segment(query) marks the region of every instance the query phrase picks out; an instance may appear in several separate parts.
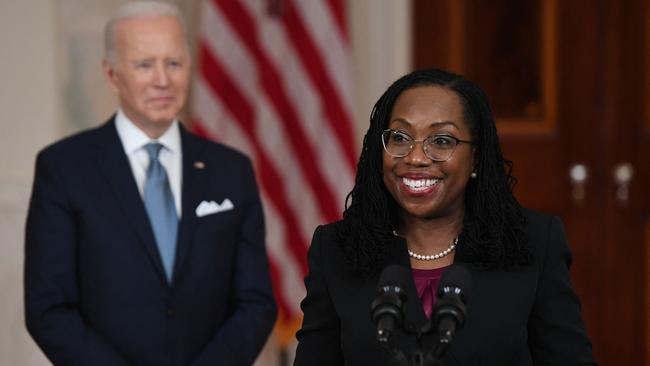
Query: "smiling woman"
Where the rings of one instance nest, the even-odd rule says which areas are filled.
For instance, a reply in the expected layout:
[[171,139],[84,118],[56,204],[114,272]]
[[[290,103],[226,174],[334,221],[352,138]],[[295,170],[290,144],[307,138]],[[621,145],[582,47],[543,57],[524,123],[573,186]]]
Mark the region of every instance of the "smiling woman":
[[[358,365],[386,365],[400,352],[407,358],[422,350],[424,355],[436,348],[437,337],[435,333],[438,289],[443,274],[452,266],[462,266],[469,270],[472,287],[472,298],[465,297],[467,316],[453,343],[441,357],[446,365],[511,365],[556,364],[593,365],[591,345],[584,329],[579,303],[569,280],[570,255],[560,219],[522,208],[512,194],[515,179],[509,174],[513,165],[502,156],[493,116],[486,96],[478,86],[460,76],[436,69],[413,72],[394,82],[377,102],[373,110],[358,166],[355,185],[349,196],[342,221],[316,228],[309,254],[309,273],[305,280],[307,294],[301,305],[304,315],[295,365]],[[381,270],[395,263],[412,274],[399,290],[406,305],[396,306],[396,328],[388,351],[383,353],[370,312]]]
[[[395,155],[391,144],[384,143],[383,166],[383,177],[384,185],[400,208],[398,228],[401,233],[410,235],[409,247],[412,251],[426,254],[439,251],[447,247],[452,240],[460,234],[464,213],[464,191],[474,167],[474,149],[470,143],[457,145],[455,141],[467,141],[471,139],[471,132],[464,118],[461,100],[454,92],[439,86],[422,86],[404,91],[395,102],[388,126],[394,132],[392,136],[401,135],[406,140],[413,140],[408,152]],[[439,235],[432,237],[418,227],[422,224],[431,225],[437,221],[441,221],[441,226],[447,227]],[[418,268],[422,264],[435,268],[451,263],[452,256],[443,261],[415,263]],[[411,136],[421,136],[422,148],[417,147]]]

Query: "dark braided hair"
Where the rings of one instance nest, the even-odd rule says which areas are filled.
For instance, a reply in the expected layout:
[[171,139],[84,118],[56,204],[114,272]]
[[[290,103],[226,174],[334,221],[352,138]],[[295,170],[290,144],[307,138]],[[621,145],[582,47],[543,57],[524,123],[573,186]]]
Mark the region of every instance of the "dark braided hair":
[[531,264],[532,258],[523,229],[525,221],[521,206],[511,193],[517,180],[511,175],[513,163],[504,159],[500,147],[493,115],[486,95],[478,85],[458,75],[437,69],[415,71],[400,78],[387,89],[374,106],[370,118],[370,126],[364,138],[353,189],[347,196],[343,220],[337,229],[337,237],[342,245],[346,260],[358,275],[368,276],[381,269],[386,258],[388,245],[392,240],[392,229],[398,225],[398,205],[384,186],[383,175],[381,134],[387,128],[395,101],[403,91],[421,86],[438,85],[455,92],[462,100],[464,117],[470,128],[471,136],[477,147],[475,164],[477,179],[470,179],[465,189],[465,215],[456,255],[459,260],[472,263],[482,268],[497,268],[510,269],[515,266]]

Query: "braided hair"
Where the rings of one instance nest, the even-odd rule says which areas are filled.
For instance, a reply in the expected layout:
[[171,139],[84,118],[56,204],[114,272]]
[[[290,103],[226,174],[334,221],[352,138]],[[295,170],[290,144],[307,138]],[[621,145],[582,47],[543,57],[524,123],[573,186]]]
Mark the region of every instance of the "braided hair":
[[381,134],[387,128],[395,101],[403,91],[422,86],[438,85],[455,92],[462,100],[464,117],[470,128],[470,134],[477,147],[475,155],[477,179],[470,179],[465,189],[465,215],[456,255],[464,261],[472,263],[482,268],[498,268],[509,269],[515,266],[531,264],[532,258],[523,228],[525,221],[521,206],[511,193],[517,180],[511,175],[513,163],[504,159],[500,147],[494,118],[486,95],[478,85],[458,75],[438,69],[426,69],[412,72],[395,81],[384,93],[374,106],[370,118],[370,126],[364,138],[353,189],[346,198],[343,220],[337,227],[337,237],[342,246],[346,260],[358,275],[367,276],[375,273],[383,267],[392,238],[392,229],[398,225],[398,205],[383,184],[383,175]]

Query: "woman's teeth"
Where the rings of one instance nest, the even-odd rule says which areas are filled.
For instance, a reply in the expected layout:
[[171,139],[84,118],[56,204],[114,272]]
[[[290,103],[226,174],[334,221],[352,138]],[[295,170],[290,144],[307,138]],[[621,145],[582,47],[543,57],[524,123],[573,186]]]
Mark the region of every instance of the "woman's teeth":
[[424,190],[434,185],[439,183],[440,179],[416,179],[402,178],[402,182],[408,187],[411,189],[416,190]]

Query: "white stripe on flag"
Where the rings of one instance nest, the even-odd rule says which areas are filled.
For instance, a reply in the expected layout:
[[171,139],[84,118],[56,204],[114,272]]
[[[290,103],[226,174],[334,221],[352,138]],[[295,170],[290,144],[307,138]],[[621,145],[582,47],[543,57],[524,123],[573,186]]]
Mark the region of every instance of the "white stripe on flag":
[[352,115],[354,96],[349,58],[350,50],[329,8],[324,1],[306,1],[296,0],[292,2],[299,12],[312,40],[318,48],[319,53],[325,62],[328,73],[328,77],[333,81],[342,103],[350,115]]
[[294,105],[300,117],[301,125],[305,131],[311,145],[316,147],[318,164],[328,182],[328,185],[334,189],[339,210],[342,211],[345,197],[352,187],[354,182],[353,171],[347,164],[340,142],[334,135],[326,122],[326,117],[323,104],[312,83],[306,75],[305,71],[297,56],[287,40],[283,29],[274,18],[262,17],[257,14],[260,32],[259,36],[265,52],[269,55],[275,67],[280,73],[286,86],[289,97],[293,100],[299,102]]
[[[219,9],[213,9],[206,12],[215,24],[223,24],[219,28],[221,36],[205,40],[212,54],[220,60],[230,75],[242,75],[242,77],[234,77],[233,81],[255,110],[255,133],[263,151],[270,159],[274,168],[283,179],[285,193],[296,213],[296,217],[300,222],[300,231],[305,242],[310,238],[316,226],[324,221],[322,215],[316,211],[318,207],[314,198],[315,193],[302,177],[300,165],[294,157],[297,152],[291,151],[286,137],[287,132],[273,108],[271,108],[265,95],[254,78],[258,71],[251,61],[255,59],[245,49],[242,42],[237,40],[237,35],[231,32]],[[217,43],[217,39],[224,43]]]
[[[202,3],[199,42],[204,61],[215,62],[216,70],[205,69],[209,64],[199,65],[193,91],[192,112],[199,127],[210,137],[245,152],[253,161],[257,170],[267,229],[267,245],[274,272],[278,279],[279,299],[289,320],[299,314],[299,302],[305,294],[302,279],[305,261],[303,248],[307,247],[315,227],[331,217],[333,210],[342,211],[345,196],[354,184],[354,168],[351,160],[352,146],[346,146],[353,135],[352,114],[353,92],[348,61],[349,49],[346,40],[327,3],[320,0],[282,0],[284,6],[295,13],[304,29],[304,34],[288,28],[288,19],[281,14],[269,14],[269,1],[252,0],[206,1]],[[308,51],[295,48],[300,43],[313,47]],[[240,99],[245,105],[226,104]],[[262,66],[267,73],[261,75]]]

